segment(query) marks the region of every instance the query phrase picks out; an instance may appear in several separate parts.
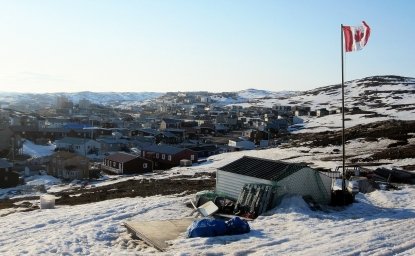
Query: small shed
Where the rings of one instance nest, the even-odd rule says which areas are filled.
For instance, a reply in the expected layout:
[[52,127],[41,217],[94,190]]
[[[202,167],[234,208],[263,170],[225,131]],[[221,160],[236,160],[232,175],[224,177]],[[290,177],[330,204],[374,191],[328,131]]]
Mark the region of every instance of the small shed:
[[180,165],[181,167],[192,166],[192,161],[187,159],[181,159],[180,161]]
[[329,203],[331,198],[331,186],[332,182],[331,178],[311,168],[304,164],[296,163],[290,163],[274,160],[264,159],[245,156],[218,169],[216,180],[216,192],[221,193],[233,199],[237,199],[242,189],[245,184],[265,184],[277,187],[277,194],[278,199],[287,194],[295,194],[305,196],[311,196],[316,202],[323,203]]

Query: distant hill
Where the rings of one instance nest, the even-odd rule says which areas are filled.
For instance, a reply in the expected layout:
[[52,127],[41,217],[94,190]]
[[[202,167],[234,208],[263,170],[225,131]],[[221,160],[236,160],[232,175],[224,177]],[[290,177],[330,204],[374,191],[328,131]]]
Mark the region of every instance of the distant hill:
[[142,102],[146,100],[153,99],[163,95],[163,93],[151,92],[95,92],[83,91],[85,92],[65,93],[47,93],[43,94],[31,93],[14,93],[4,92],[0,94],[0,103],[18,103],[25,102],[29,104],[32,102],[34,102],[48,106],[55,104],[57,96],[65,96],[76,104],[81,100],[84,99],[91,101],[92,103],[104,105],[111,105],[134,101],[135,102]]
[[[370,111],[392,118],[407,120],[415,119],[415,78],[389,75],[390,76],[373,76],[346,82],[345,87],[345,97],[346,107],[358,107],[364,110]],[[310,106],[313,109],[324,108],[331,109],[335,109],[341,106],[341,84],[326,86],[303,92],[293,91],[282,91],[278,92],[255,89],[248,89],[235,92],[225,92],[215,93],[203,92],[207,95],[215,102],[220,105],[241,105],[245,107],[253,106],[266,107],[271,107],[276,104],[293,106],[298,105]],[[82,99],[90,100],[93,103],[122,108],[127,108],[138,105],[145,104],[147,100],[159,99],[167,103],[173,100],[170,94],[151,92],[91,92],[86,91],[74,93],[49,93],[45,94],[27,93],[0,93],[0,104],[15,103],[30,105],[35,103],[40,105],[53,106],[56,101],[57,96],[66,96],[76,104]]]
[[[345,85],[345,106],[349,108],[358,107],[363,110],[372,111],[381,115],[404,120],[411,120],[415,119],[415,78],[389,75],[391,76],[373,76],[346,82]],[[249,104],[239,104],[246,106],[256,106],[271,107],[276,104],[294,106],[299,105],[308,106],[314,109],[324,108],[331,109],[335,109],[341,107],[341,84],[326,86],[303,92],[293,92],[283,97],[280,95],[276,96],[271,93],[265,98],[257,98]]]

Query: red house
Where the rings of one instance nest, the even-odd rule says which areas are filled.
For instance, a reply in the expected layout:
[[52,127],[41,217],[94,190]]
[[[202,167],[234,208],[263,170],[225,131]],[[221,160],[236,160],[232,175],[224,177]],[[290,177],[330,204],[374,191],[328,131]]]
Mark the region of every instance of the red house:
[[118,152],[110,155],[104,158],[101,168],[110,172],[117,174],[130,174],[141,173],[152,172],[153,168],[153,161],[134,155],[122,152]]
[[153,145],[145,147],[141,150],[141,156],[154,162],[154,167],[161,169],[166,169],[180,165],[180,160],[185,159],[190,160],[193,162],[198,162],[198,157],[197,152],[189,149],[184,148],[180,148],[164,145]]

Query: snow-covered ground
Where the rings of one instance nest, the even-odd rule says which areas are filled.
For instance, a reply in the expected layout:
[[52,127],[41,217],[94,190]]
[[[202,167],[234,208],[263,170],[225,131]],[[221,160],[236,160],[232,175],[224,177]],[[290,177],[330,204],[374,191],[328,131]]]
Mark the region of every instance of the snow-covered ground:
[[[185,217],[192,211],[184,205],[192,196],[175,195],[114,199],[91,204],[72,206],[57,206],[53,209],[9,213],[15,211],[11,209],[0,211],[0,226],[4,227],[0,236],[0,255],[147,255],[153,253],[164,255],[392,255],[415,255],[415,235],[412,230],[415,223],[415,186],[403,186],[401,191],[376,191],[369,194],[358,194],[356,203],[346,208],[329,208],[325,211],[311,211],[300,197],[293,196],[287,198],[276,208],[250,222],[251,232],[243,235],[188,239],[183,235],[172,241],[168,251],[161,253],[152,247],[131,239],[122,222],[134,220],[159,220]],[[125,177],[117,176],[93,182],[97,186],[129,179],[158,178],[173,178],[178,175],[192,175],[198,172],[214,172],[219,168],[245,155],[296,162],[312,162],[317,166],[334,169],[341,162],[323,160],[328,156],[337,156],[332,152],[339,147],[311,148],[304,146],[293,148],[276,148],[228,153],[212,156],[204,163],[190,167],[177,167],[160,174],[150,174]],[[347,146],[354,148],[354,153],[364,155],[376,148],[383,148],[396,141],[381,139],[373,142],[357,139],[350,142]],[[35,176],[29,183],[39,184],[44,183],[49,193],[69,188],[70,184],[60,184],[58,180],[52,180],[48,175]],[[415,164],[415,159],[390,161],[390,167],[402,164]],[[36,199],[33,203],[40,203]]]
[[52,144],[48,145],[38,145],[28,140],[25,140],[23,144],[23,154],[31,156],[33,158],[37,158],[52,155],[54,152],[55,147],[56,149],[56,145]]
[[147,255],[153,253],[165,255],[415,255],[415,234],[412,229],[415,224],[415,187],[406,186],[397,191],[378,191],[368,194],[358,194],[356,203],[343,209],[333,208],[326,211],[311,211],[300,197],[293,196],[287,198],[276,208],[250,222],[251,232],[241,235],[186,239],[184,234],[172,242],[167,252],[162,253],[153,248],[133,241],[121,224],[126,221],[137,220],[155,220],[187,217],[191,210],[184,205],[189,198],[180,195],[128,198],[109,200],[87,205],[67,206],[58,206],[54,209],[40,210],[16,213],[0,218],[0,224],[3,228],[0,237],[0,255]]
[[[408,185],[397,191],[377,191],[367,194],[358,194],[356,198],[357,202],[345,208],[325,208],[325,211],[311,211],[301,197],[296,196],[286,197],[278,207],[250,222],[251,232],[244,235],[186,239],[183,235],[172,241],[168,251],[162,253],[151,247],[131,239],[121,223],[133,220],[156,220],[186,217],[192,211],[184,205],[192,196],[173,195],[114,199],[96,203],[72,206],[57,206],[53,209],[18,212],[12,208],[0,211],[0,255],[147,255],[151,254],[172,255],[415,255],[415,186]],[[293,148],[275,148],[227,153],[209,157],[205,163],[189,167],[177,167],[165,172],[133,176],[112,176],[93,182],[94,187],[132,179],[160,179],[173,178],[179,175],[191,175],[201,172],[215,172],[219,168],[245,155],[278,160],[313,163],[313,166],[333,169],[341,164],[341,156],[338,152],[339,146],[317,147],[312,148],[305,145]],[[314,109],[325,107],[332,109],[340,105],[340,96],[339,89],[331,89],[326,91],[322,89],[304,94],[290,93],[272,95],[266,91],[243,90],[235,99],[221,98],[215,99],[225,104],[233,104],[238,103],[246,107],[254,105],[271,107],[275,104],[292,105],[296,102],[310,106]],[[43,185],[47,191],[51,193],[71,188],[75,184],[66,184],[46,175],[37,175],[28,179],[26,185],[8,189],[0,189],[0,198],[9,197],[40,196],[43,192],[28,190],[28,187]],[[373,107],[368,104],[361,109],[374,111],[388,116],[363,119],[363,115],[347,115],[346,127],[393,118],[408,120],[415,120],[415,110],[408,109],[399,111],[386,107]],[[396,141],[380,138],[376,141],[367,141],[363,139],[350,140],[346,146],[349,158],[368,156]],[[392,97],[388,90],[400,91],[410,90],[415,86],[395,83],[376,86],[381,101],[389,105],[412,104],[415,100],[415,94],[406,93],[404,97]],[[341,118],[339,114],[322,117],[305,117],[305,129],[296,132],[316,132],[341,128]],[[53,154],[54,146],[37,146],[27,140],[23,146],[23,152],[35,158]],[[347,84],[346,106],[351,106],[357,96],[364,95],[369,86],[360,86],[363,82],[355,81]],[[398,160],[389,160],[382,166],[389,168],[415,164],[415,157]],[[29,202],[39,204],[39,200],[33,200]]]

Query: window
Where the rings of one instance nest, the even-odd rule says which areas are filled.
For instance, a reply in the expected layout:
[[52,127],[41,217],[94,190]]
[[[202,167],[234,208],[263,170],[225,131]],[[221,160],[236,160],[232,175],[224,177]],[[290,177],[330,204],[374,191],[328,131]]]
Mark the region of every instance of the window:
[[192,153],[191,158],[191,160],[194,161],[195,159],[195,157]]
[[147,163],[143,163],[143,168],[148,168],[148,164]]
[[156,158],[159,158],[159,153],[156,153]]
[[172,160],[172,156],[170,155],[168,155],[168,160],[171,161]]
[[162,159],[165,160],[165,154],[162,154]]
[[116,166],[116,162],[112,162],[112,166],[115,167]]

